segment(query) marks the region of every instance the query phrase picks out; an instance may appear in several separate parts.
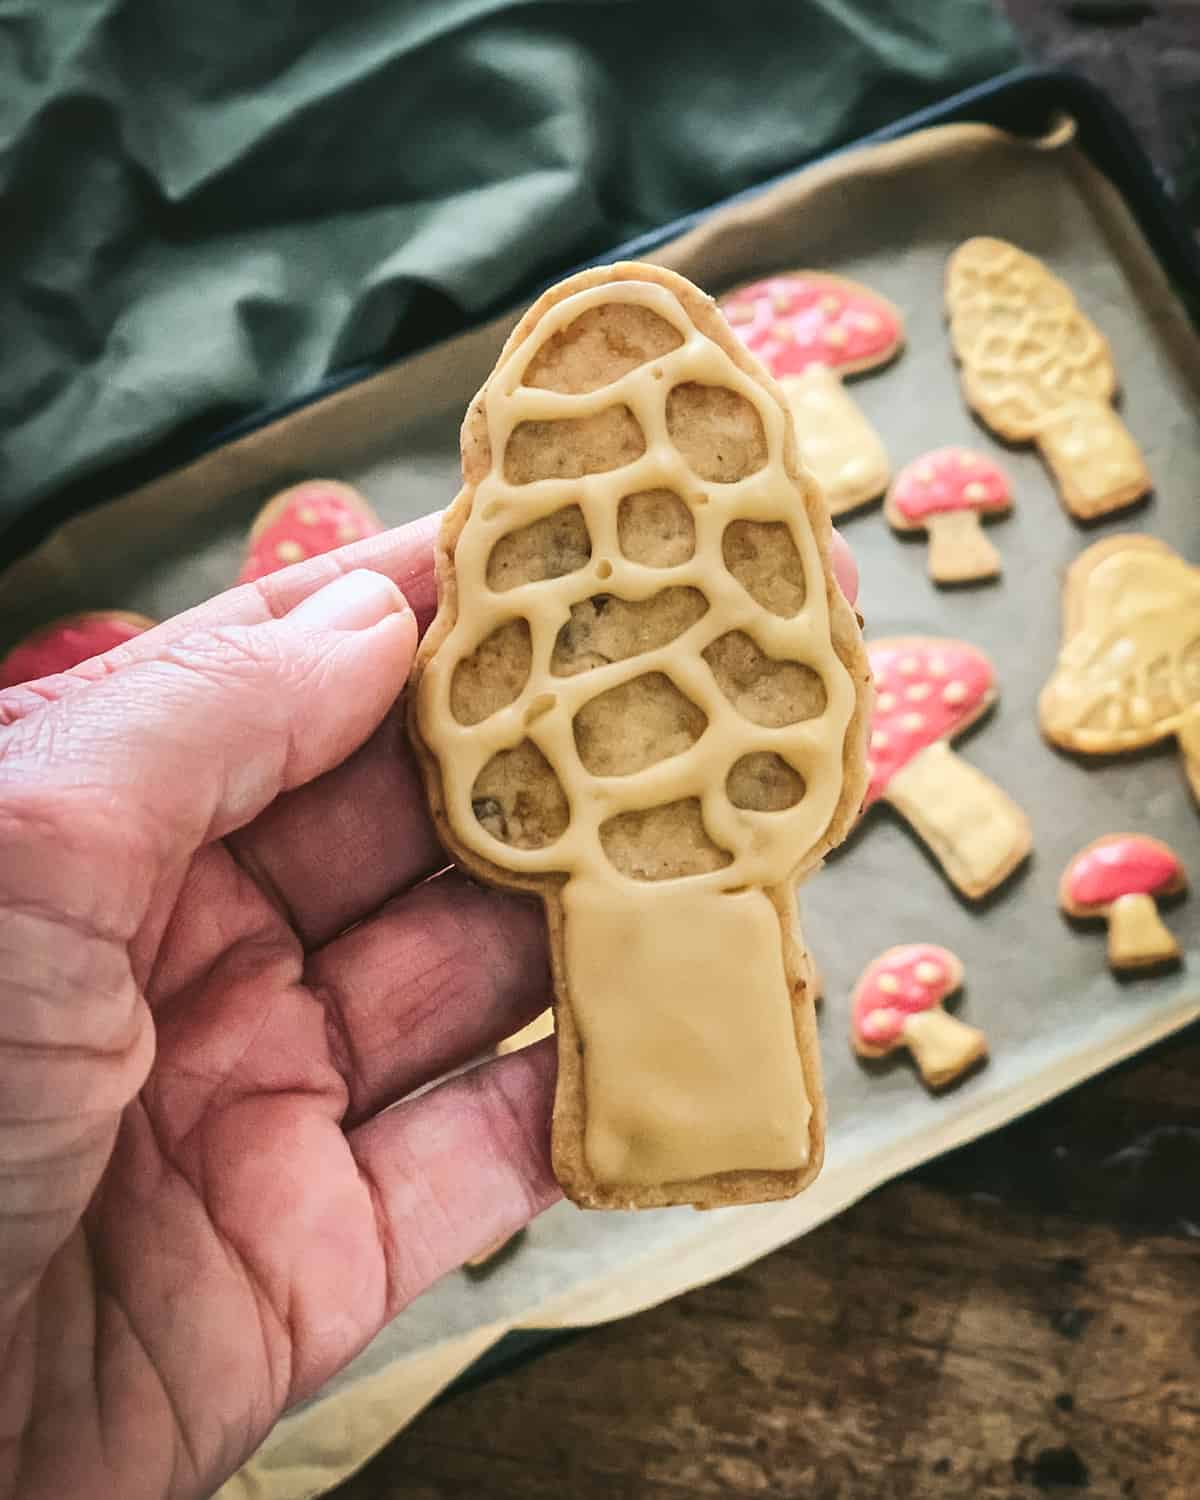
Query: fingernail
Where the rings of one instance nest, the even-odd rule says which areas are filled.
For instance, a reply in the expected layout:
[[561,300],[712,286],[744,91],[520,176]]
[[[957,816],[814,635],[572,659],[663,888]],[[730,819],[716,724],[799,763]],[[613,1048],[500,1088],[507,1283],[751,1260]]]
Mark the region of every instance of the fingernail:
[[388,616],[406,609],[407,603],[399,588],[383,574],[358,568],[327,585],[306,599],[289,613],[288,618],[309,628],[354,631],[368,628]]

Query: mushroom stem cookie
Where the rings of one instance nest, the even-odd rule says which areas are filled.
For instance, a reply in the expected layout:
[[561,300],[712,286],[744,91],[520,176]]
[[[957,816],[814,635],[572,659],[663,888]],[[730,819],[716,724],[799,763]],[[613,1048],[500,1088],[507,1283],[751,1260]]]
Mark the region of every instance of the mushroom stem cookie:
[[1091,546],[1069,568],[1064,595],[1064,638],[1058,662],[1038,701],[1042,732],[1051,743],[1084,755],[1110,755],[1138,750],[1174,735],[1193,794],[1200,801],[1200,569],[1188,564],[1160,540],[1142,535],[1120,535]]
[[1184,892],[1187,878],[1179,858],[1164,842],[1143,834],[1117,834],[1105,836],[1088,845],[1069,862],[1060,882],[1059,903],[1063,911],[1074,918],[1099,918],[1108,922],[1108,962],[1115,971],[1145,970],[1179,960],[1179,945],[1158,915],[1157,900]]
[[807,961],[796,940],[793,883],[847,833],[865,790],[864,743],[871,685],[857,624],[830,571],[828,514],[800,466],[787,404],[775,383],[740,345],[710,299],[673,272],[633,263],[589,270],[546,292],[517,326],[463,424],[463,490],[446,515],[438,547],[439,613],[422,646],[410,699],[410,725],[439,831],[458,861],[479,877],[542,897],[550,930],[559,1070],[553,1125],[554,1169],[571,1199],[592,1208],[746,1202],[792,1195],[817,1175],[823,1150],[823,1110]]
[[877,1059],[903,1046],[910,1052],[926,1085],[936,1090],[952,1083],[988,1053],[985,1033],[947,1014],[942,1003],[961,987],[963,964],[950,950],[930,944],[913,944],[890,948],[866,968],[854,991],[851,1004],[851,1039],[854,1050],[862,1057]]
[[868,765],[870,780],[863,811],[878,801],[887,801],[919,835],[953,884],[967,897],[978,900],[998,886],[1025,858],[1033,843],[1027,816],[999,787],[953,752],[949,743],[990,709],[997,695],[993,670],[986,656],[970,644],[949,638],[889,638],[869,644],[869,657],[876,689]]
[[794,419],[801,457],[816,478],[835,517],[875,500],[887,487],[890,469],[883,443],[844,387],[842,377],[866,372],[892,360],[903,346],[903,323],[898,308],[866,287],[845,277],[816,272],[800,271],[779,274],[735,290],[721,299],[721,306],[742,342],[764,362],[786,393]]
[[1150,489],[1151,481],[1138,446],[1112,407],[1118,381],[1107,341],[1079,308],[1070,289],[1035,258],[1003,240],[978,236],[967,241],[951,255],[947,268],[946,301],[951,337],[968,403],[991,430],[1006,441],[1035,444],[1054,477],[1066,508],[1079,519],[1091,519],[1131,505]]

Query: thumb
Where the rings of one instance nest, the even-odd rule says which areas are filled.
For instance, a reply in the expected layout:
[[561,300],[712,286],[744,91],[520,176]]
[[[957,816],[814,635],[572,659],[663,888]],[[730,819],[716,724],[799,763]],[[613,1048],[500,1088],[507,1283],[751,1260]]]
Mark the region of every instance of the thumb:
[[[99,903],[108,908],[64,913],[113,934],[135,927],[153,894],[155,881],[206,842],[250,821],[281,792],[312,779],[346,758],[379,724],[406,682],[417,643],[417,623],[397,585],[382,574],[356,569],[311,595],[279,619],[224,624],[218,616],[182,636],[164,627],[161,650],[152,631],[140,638],[138,655],[91,681],[65,675],[0,698],[0,774],[0,819],[19,835],[23,828],[42,845],[48,830],[56,836],[54,868],[42,872],[58,889],[25,891],[22,898],[61,906],[68,879],[72,904]],[[40,861],[25,861],[27,876],[36,883]]]

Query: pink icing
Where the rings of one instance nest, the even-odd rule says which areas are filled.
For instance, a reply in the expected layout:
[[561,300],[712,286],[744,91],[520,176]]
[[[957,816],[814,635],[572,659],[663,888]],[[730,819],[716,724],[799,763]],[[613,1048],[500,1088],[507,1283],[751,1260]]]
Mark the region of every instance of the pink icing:
[[[945,997],[958,970],[957,959],[947,950],[932,944],[912,944],[889,950],[869,966],[855,992],[852,1023],[859,1037],[870,1046],[886,1047],[898,1040],[907,1017],[934,1008]],[[888,989],[881,988],[880,981],[886,977]],[[937,971],[936,975],[924,971],[931,968]]]
[[278,513],[271,513],[264,528],[251,538],[250,550],[238,578],[239,583],[254,581],[304,558],[322,554],[359,539],[376,534],[384,528],[365,500],[346,489],[317,482],[296,487]]
[[0,690],[68,670],[133,638],[152,626],[153,622],[143,617],[113,612],[92,612],[62,618],[35,632],[17,645],[0,663]]
[[1180,874],[1179,860],[1165,844],[1144,836],[1132,835],[1116,835],[1084,851],[1075,861],[1068,876],[1068,894],[1071,901],[1080,906],[1102,906],[1130,894],[1155,894],[1171,884]]
[[891,777],[923,748],[940,739],[953,736],[961,726],[973,718],[992,689],[995,680],[990,662],[979,650],[964,642],[951,639],[886,640],[867,647],[877,695],[868,750],[870,778],[864,809],[884,795]]
[[[893,483],[892,500],[897,510],[909,521],[918,521],[930,515],[963,509],[987,511],[1007,508],[1011,497],[1008,481],[1002,470],[987,457],[960,448],[945,448],[927,453],[903,468]],[[969,485],[977,487],[968,496],[965,492]]]
[[866,288],[852,282],[801,275],[781,275],[741,288],[722,300],[722,307],[740,340],[763,361],[775,376],[796,375],[816,364],[831,367],[874,362],[887,358],[897,347],[901,334],[900,322],[892,306]]

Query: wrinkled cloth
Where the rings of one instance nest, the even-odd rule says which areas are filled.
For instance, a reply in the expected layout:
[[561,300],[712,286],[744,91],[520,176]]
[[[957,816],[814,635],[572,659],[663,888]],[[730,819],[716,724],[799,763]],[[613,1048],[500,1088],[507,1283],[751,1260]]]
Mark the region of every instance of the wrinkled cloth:
[[214,432],[233,418],[304,393],[329,372],[403,353],[460,328],[560,270],[1011,66],[1018,58],[1010,30],[986,0],[597,0],[341,0],[332,5],[253,6],[224,0],[7,0],[0,12],[0,179],[5,215],[0,283],[0,531],[51,493],[173,434]]

